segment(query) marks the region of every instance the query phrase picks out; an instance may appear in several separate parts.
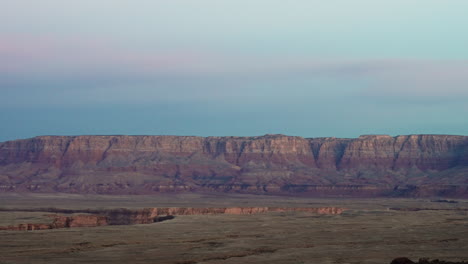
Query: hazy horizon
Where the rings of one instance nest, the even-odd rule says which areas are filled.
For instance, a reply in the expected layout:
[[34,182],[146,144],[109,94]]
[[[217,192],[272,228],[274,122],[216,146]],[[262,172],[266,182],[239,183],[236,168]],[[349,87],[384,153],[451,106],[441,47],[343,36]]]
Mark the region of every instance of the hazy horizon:
[[324,2],[300,0],[291,2],[258,0],[224,1],[211,0],[189,1],[155,1],[103,0],[99,1],[17,0],[0,2],[0,142],[43,135],[86,135],[90,134],[228,136],[257,136],[267,134],[281,134],[305,137],[343,137],[352,138],[368,134],[406,135],[411,134],[435,134],[468,135],[468,37],[466,32],[468,2],[453,0],[378,1],[360,0],[349,2],[334,0]]
[[468,135],[446,134],[409,134],[405,135],[401,134],[396,135],[384,134],[365,134],[359,135],[355,137],[336,137],[332,136],[318,137],[313,137],[292,135],[280,134],[274,134],[252,135],[232,136],[226,135],[228,136],[208,136],[186,135],[159,134],[79,134],[73,135],[75,134],[63,135],[45,134],[43,135],[38,135],[27,138],[23,138],[11,139],[3,141],[3,142],[28,139],[39,137],[78,137],[82,136],[111,137],[116,136],[114,137],[123,136],[137,137],[144,136],[165,136],[188,137],[201,137],[205,138],[214,137],[246,137],[244,138],[261,137],[271,135],[281,135],[291,137],[299,137],[307,139],[322,138],[338,138],[355,139],[360,137],[371,136],[389,136],[395,138],[401,136],[419,135],[440,136],[466,136]]

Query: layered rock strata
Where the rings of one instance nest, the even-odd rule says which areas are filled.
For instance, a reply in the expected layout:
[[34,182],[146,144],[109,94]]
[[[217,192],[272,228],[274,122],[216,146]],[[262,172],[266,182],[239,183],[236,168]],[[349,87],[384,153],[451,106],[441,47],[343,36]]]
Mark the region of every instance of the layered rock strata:
[[55,229],[59,228],[82,227],[94,227],[99,226],[108,225],[107,221],[107,217],[98,215],[78,215],[72,216],[54,215],[50,215],[50,217],[54,218],[53,222],[49,224],[39,223],[30,223],[22,224],[7,226],[0,226],[0,230],[12,230],[16,231],[37,230]]
[[327,138],[305,138],[280,135],[266,135],[258,137],[208,137],[162,136],[46,136],[0,143],[0,191],[56,192],[120,194],[145,194],[159,192],[204,191],[285,194],[304,194],[320,196],[468,196],[468,137],[443,135],[414,135],[393,137],[384,135],[372,135],[351,139]]
[[[218,214],[247,215],[274,212],[300,212],[316,214],[324,214],[335,215],[340,214],[345,210],[344,208],[332,207],[308,208],[309,207],[297,208],[263,207],[242,207],[220,208],[148,208],[137,210],[122,209],[104,210],[71,210],[51,209],[46,212],[60,212],[65,211],[68,213],[74,213],[86,211],[88,214],[82,214],[69,216],[59,215],[48,215],[55,219],[49,224],[22,224],[11,226],[0,226],[0,230],[12,230],[16,231],[39,230],[79,227],[92,227],[110,225],[122,225],[145,224],[169,220],[179,215],[213,215]],[[37,210],[31,209],[2,209],[2,211],[25,211],[29,212]]]

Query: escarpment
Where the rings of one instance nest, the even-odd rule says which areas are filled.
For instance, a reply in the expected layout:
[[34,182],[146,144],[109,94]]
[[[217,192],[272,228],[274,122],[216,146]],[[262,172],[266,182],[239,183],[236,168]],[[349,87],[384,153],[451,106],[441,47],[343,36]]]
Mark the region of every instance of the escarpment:
[[145,194],[159,192],[198,191],[233,192],[279,194],[301,194],[317,196],[455,196],[462,197],[468,195],[468,137],[444,135],[414,135],[402,136],[370,135],[352,139],[324,138],[305,138],[280,135],[267,135],[256,137],[199,137],[177,136],[46,136],[0,143],[0,191],[31,192],[51,192],[129,194]]
[[26,231],[29,230],[42,230],[63,228],[80,227],[92,227],[108,225],[107,217],[99,215],[81,214],[83,215],[64,216],[66,215],[47,215],[54,220],[50,223],[27,223],[15,225],[5,226],[0,226],[0,230]]
[[172,219],[176,216],[186,215],[215,215],[219,214],[238,215],[247,215],[276,212],[298,212],[316,214],[337,215],[342,213],[346,209],[337,207],[320,207],[316,208],[308,207],[284,207],[240,207],[218,208],[188,208],[170,207],[168,208],[147,208],[136,210],[125,209],[95,210],[88,209],[84,210],[56,209],[57,208],[35,209],[0,209],[0,211],[17,212],[37,212],[60,213],[75,214],[73,215],[58,215],[60,214],[47,215],[54,220],[50,223],[29,223],[7,226],[0,226],[0,230],[11,230],[16,231],[39,230],[79,227],[93,227],[111,225],[121,225],[148,224]]

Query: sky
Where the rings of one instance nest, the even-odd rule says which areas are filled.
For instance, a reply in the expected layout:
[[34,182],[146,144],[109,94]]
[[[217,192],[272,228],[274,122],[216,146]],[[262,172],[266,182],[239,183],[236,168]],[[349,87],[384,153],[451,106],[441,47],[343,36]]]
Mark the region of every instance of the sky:
[[447,134],[468,135],[468,1],[464,0],[326,0],[184,0],[0,0],[0,142],[43,135],[114,135],[118,134],[143,135],[248,136],[268,134],[283,134],[306,137],[357,137],[363,134]]

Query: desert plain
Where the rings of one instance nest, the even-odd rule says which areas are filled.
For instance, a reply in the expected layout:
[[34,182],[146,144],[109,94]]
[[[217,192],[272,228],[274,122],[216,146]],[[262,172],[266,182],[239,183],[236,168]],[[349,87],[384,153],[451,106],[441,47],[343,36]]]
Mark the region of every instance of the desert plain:
[[[187,193],[156,195],[109,195],[2,193],[0,208],[5,210],[0,213],[0,226],[16,225],[23,223],[46,223],[51,221],[49,212],[40,212],[41,208],[84,209],[113,209],[118,208],[137,209],[153,207],[184,207],[207,208],[232,207],[337,207],[346,209],[342,214],[331,215],[302,212],[273,212],[243,215],[216,214],[212,215],[181,215],[165,221],[148,224],[99,226],[26,231],[0,230],[0,263],[170,263],[174,264],[231,263],[324,263],[389,263],[396,257],[407,257],[416,261],[420,258],[441,259],[448,261],[466,261],[468,257],[468,200],[459,199],[453,200],[422,198],[367,198],[316,198],[238,194],[213,194]],[[24,209],[38,209],[25,213]]]

